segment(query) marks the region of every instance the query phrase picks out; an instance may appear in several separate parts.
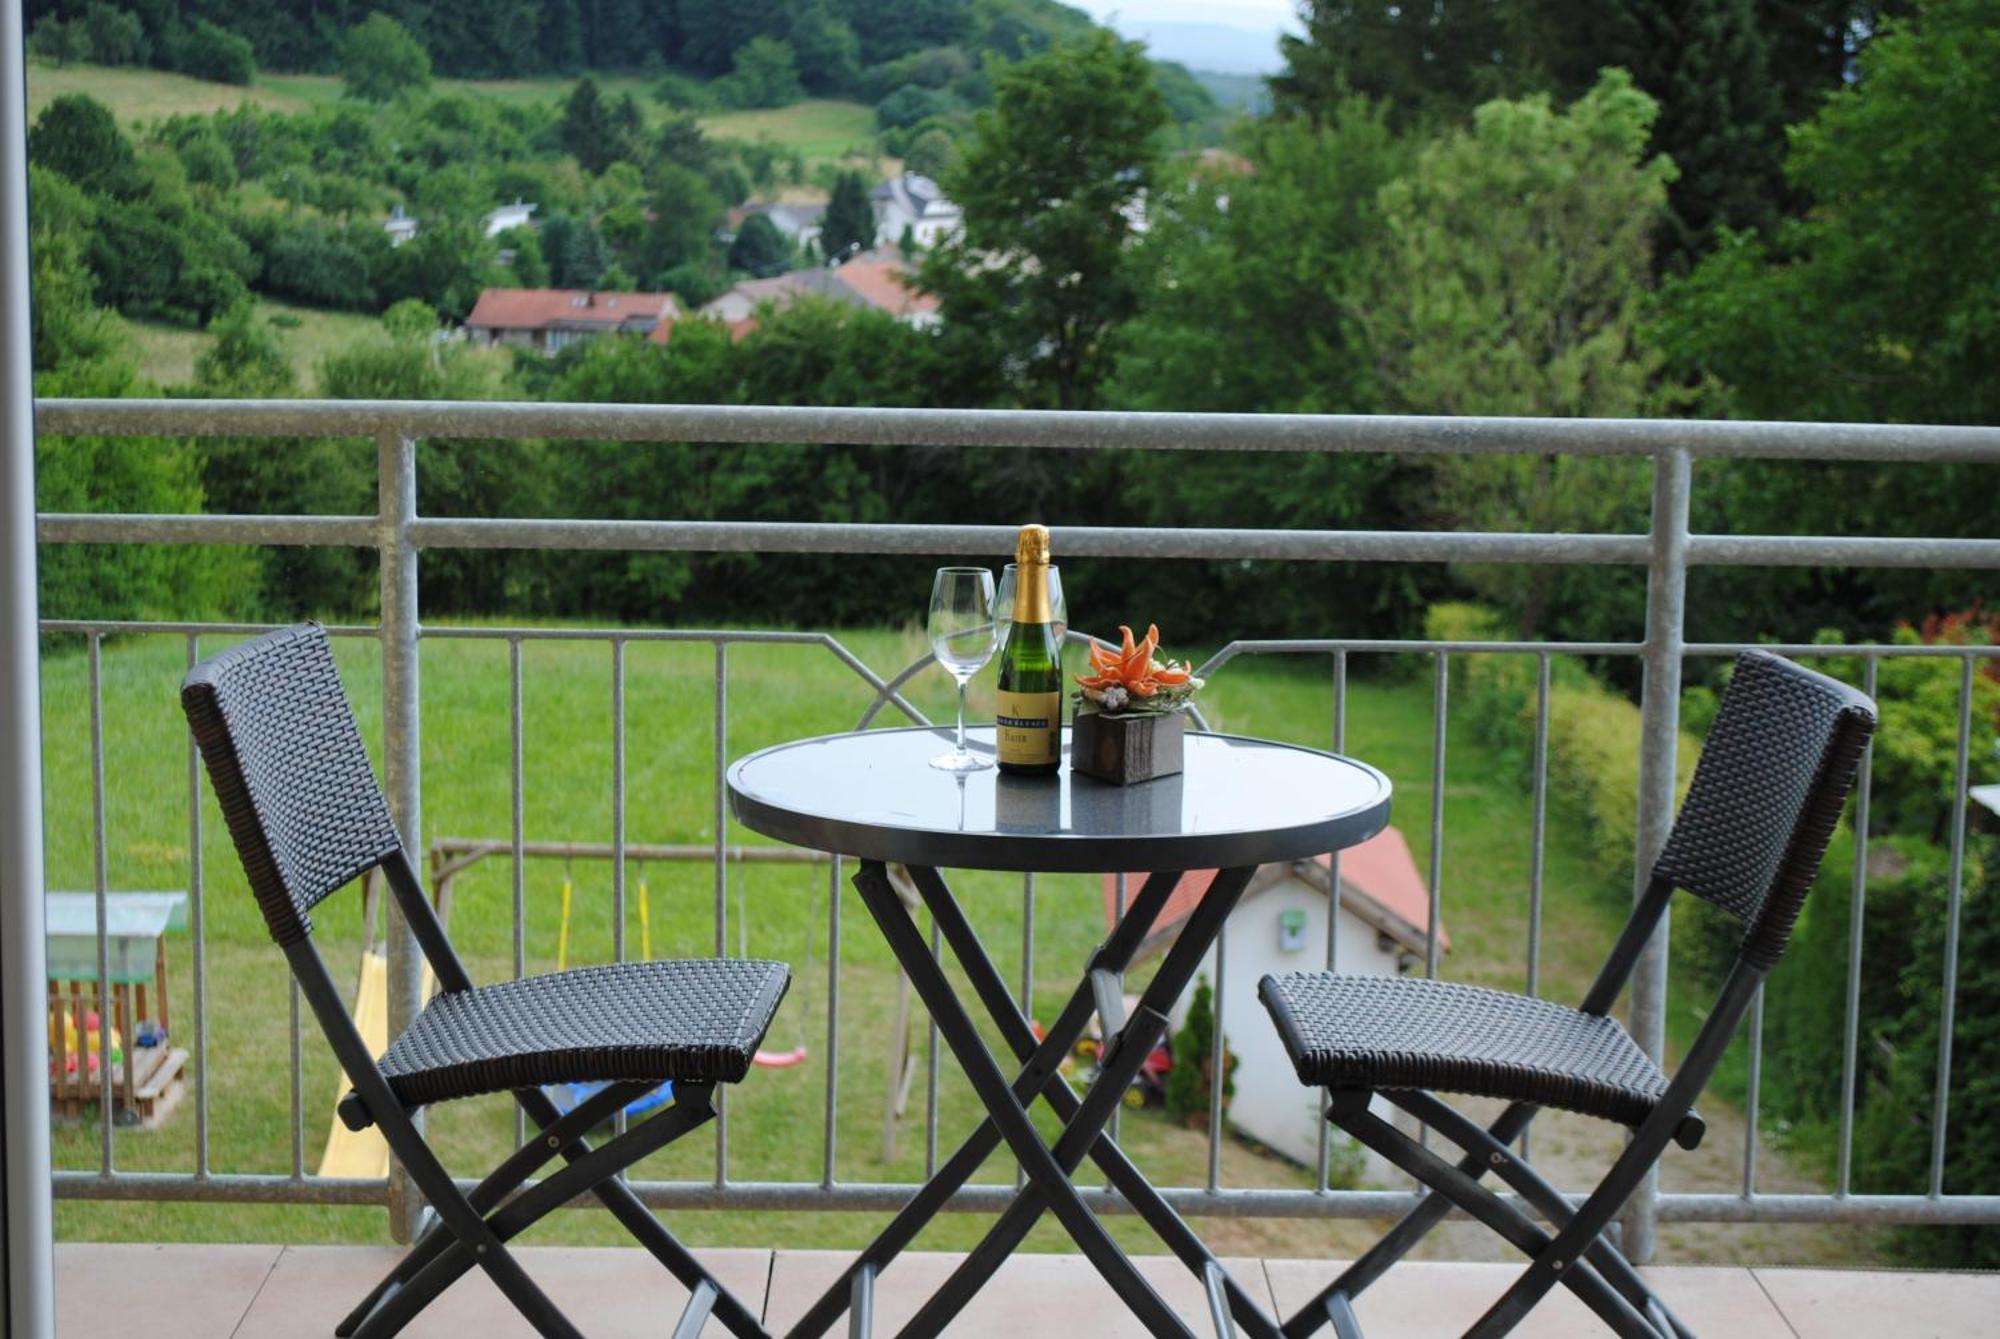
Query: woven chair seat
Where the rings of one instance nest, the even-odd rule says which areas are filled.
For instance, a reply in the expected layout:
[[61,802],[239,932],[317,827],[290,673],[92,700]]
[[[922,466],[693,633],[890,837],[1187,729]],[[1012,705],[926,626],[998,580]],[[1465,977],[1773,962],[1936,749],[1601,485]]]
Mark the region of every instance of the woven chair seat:
[[740,959],[690,959],[587,967],[437,995],[383,1056],[379,1065],[397,1099],[412,1107],[477,1094],[557,1083],[631,1080],[736,1082],[744,1078],[789,984],[789,970],[783,963]]
[[1259,990],[1303,1083],[1330,1088],[1444,1091],[1522,1101],[1575,1111],[1637,1127],[1649,1116],[1667,1089],[1667,1079],[1617,1021],[1538,999],[1473,986],[1401,977],[1347,976],[1321,972],[1265,976]]

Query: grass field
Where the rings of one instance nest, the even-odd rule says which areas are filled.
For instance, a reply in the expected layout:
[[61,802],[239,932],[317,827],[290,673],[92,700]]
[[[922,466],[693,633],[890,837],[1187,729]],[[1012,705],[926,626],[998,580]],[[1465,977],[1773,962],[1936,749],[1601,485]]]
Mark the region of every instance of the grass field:
[[[825,867],[744,865],[729,872],[726,935],[730,948],[791,961],[797,976],[769,1045],[811,1047],[808,1064],[758,1073],[730,1097],[729,1174],[733,1180],[817,1180],[823,1171],[828,881]],[[289,993],[282,960],[265,937],[211,801],[204,820],[212,1169],[285,1173],[293,1163],[295,1116],[287,1077]],[[186,657],[180,638],[149,637],[108,646],[103,659],[107,866],[111,888],[187,887],[186,743],[173,692]],[[1455,946],[1444,968],[1451,978],[1519,988],[1526,936],[1529,800],[1510,769],[1462,729],[1449,737],[1442,906]],[[627,823],[633,843],[713,840],[713,653],[708,647],[636,643],[626,649]],[[604,643],[541,642],[524,649],[525,821],[529,838],[609,841],[612,832],[610,654]],[[502,642],[428,641],[423,652],[426,832],[436,835],[504,837],[509,830],[507,649]],[[882,1106],[895,972],[853,890],[843,887],[836,1177],[853,1181],[918,1180],[925,1168],[922,1071],[894,1158],[883,1158]],[[821,648],[737,646],[729,651],[729,757],[778,740],[853,726],[869,692]],[[379,1241],[385,1219],[373,1209],[64,1203],[58,1212],[65,1238]],[[52,648],[44,667],[50,887],[91,887],[89,704],[85,659],[73,648]],[[1429,859],[1430,686],[1425,676],[1356,679],[1351,688],[1348,748],[1384,766],[1398,785],[1395,816],[1422,866]],[[1323,745],[1329,738],[1332,693],[1323,660],[1236,663],[1215,678],[1208,702],[1216,726]],[[1550,829],[1543,988],[1559,998],[1578,994],[1622,916],[1623,890],[1593,889],[1582,853]],[[647,886],[655,954],[706,954],[714,947],[715,882],[707,864],[628,868],[625,942],[637,953],[640,881]],[[1048,1019],[1103,929],[1095,880],[1065,875],[1037,880],[1036,1016]],[[451,929],[480,980],[511,971],[511,869],[498,858],[472,868],[460,880]],[[698,1243],[860,1244],[881,1225],[874,1215],[676,1214],[676,1226]],[[1123,1144],[1161,1184],[1200,1184],[1206,1169],[1207,1137],[1140,1112],[1125,1119]],[[489,1165],[512,1140],[511,1108],[503,1100],[479,1100],[439,1111],[433,1125],[461,1173]],[[1293,1222],[1208,1224],[1218,1248],[1285,1253],[1350,1250],[1366,1224]],[[1005,972],[1016,974],[1022,929],[1021,884],[1011,876],[961,875],[954,881]],[[578,862],[571,961],[609,960],[614,926],[609,868]],[[308,1023],[296,1147],[308,1172],[318,1163],[337,1080],[330,1056]],[[128,1169],[191,1170],[195,1156],[192,1100],[157,1133],[114,1132],[115,1164]],[[525,951],[528,971],[553,967],[563,866],[540,860],[525,870]],[[361,948],[359,897],[347,892],[321,908],[318,944],[340,980],[350,980]],[[339,656],[371,748],[380,733],[374,643],[342,641]],[[1306,1185],[1307,1172],[1229,1140],[1223,1149],[1225,1185]],[[704,1135],[642,1164],[639,1176],[704,1179],[714,1174],[715,1142]],[[940,1072],[940,1142],[947,1152],[976,1120],[974,1100],[948,1061]],[[857,631],[841,639],[880,671],[904,665],[922,646],[915,632]],[[564,1215],[537,1231],[540,1240],[616,1242],[617,1228],[600,1215]],[[56,1132],[59,1166],[97,1167],[99,1128],[89,1121]],[[964,1250],[983,1222],[947,1215],[919,1244]],[[172,940],[176,1008],[190,1016],[190,941]],[[948,683],[927,673],[911,695],[938,719],[949,713]],[[1068,1240],[1046,1223],[1029,1242],[1034,1249],[1066,1250]],[[1112,1230],[1128,1243],[1148,1240],[1137,1223],[1115,1217]],[[1004,1158],[981,1171],[984,1181],[1012,1176]],[[972,711],[990,712],[989,689],[975,685]],[[729,840],[761,840],[732,825]]]
[[[166,71],[77,65],[58,67],[35,61],[29,66],[29,113],[31,118],[58,95],[83,92],[108,106],[120,122],[131,125],[181,114],[204,115],[249,104],[292,113],[336,104],[342,100],[342,82],[332,75],[260,74],[250,87],[213,83]],[[800,154],[808,167],[873,155],[874,111],[863,103],[813,98],[784,108],[709,113],[700,118],[704,127],[719,139],[766,139]],[[539,79],[434,81],[436,90],[470,93],[505,103],[555,103],[567,97],[575,80],[554,77]],[[600,74],[592,76],[608,96],[635,95],[650,120],[665,114],[648,93],[648,81],[637,75]]]
[[[279,317],[282,322],[273,329],[291,356],[301,393],[308,394],[315,390],[317,369],[324,357],[345,347],[357,339],[380,329],[379,319],[358,313],[335,312],[258,299],[256,308],[265,318]],[[126,322],[141,375],[163,387],[182,386],[192,379],[195,362],[211,337],[204,331],[154,323]],[[282,324],[285,317],[297,321],[296,325]]]

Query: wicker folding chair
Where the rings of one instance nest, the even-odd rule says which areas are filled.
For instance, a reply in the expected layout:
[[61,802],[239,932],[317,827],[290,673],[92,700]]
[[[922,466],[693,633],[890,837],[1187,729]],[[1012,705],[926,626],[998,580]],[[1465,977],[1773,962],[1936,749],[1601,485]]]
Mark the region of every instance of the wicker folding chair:
[[[337,1109],[350,1129],[376,1126],[437,1215],[398,1265],[335,1330],[341,1337],[393,1335],[465,1272],[481,1267],[541,1335],[580,1335],[507,1250],[507,1242],[553,1209],[592,1193],[692,1293],[673,1336],[693,1339],[711,1315],[737,1336],[766,1336],[757,1318],[671,1235],[618,1176],[631,1164],[710,1120],[714,1085],[742,1080],[790,982],[781,963],[724,959],[623,963],[475,987],[423,892],[375,779],[321,628],[308,624],[271,632],[203,661],[183,681],[182,700],[253,894],[352,1087]],[[370,1054],[313,941],[311,910],[341,887],[379,866],[435,975],[440,990],[379,1060]],[[429,1103],[510,1090],[538,1132],[468,1194],[462,1192],[428,1146],[412,1113]],[[593,1148],[585,1135],[667,1080],[674,1100],[652,1118]],[[564,1115],[540,1086],[568,1082],[605,1084]],[[524,1190],[528,1177],[559,1156],[567,1164]]]
[[[1685,803],[1628,923],[1579,1009],[1505,992],[1427,980],[1305,973],[1265,976],[1259,990],[1303,1083],[1327,1090],[1328,1120],[1435,1191],[1281,1328],[1288,1339],[1299,1339],[1330,1322],[1339,1339],[1360,1335],[1351,1302],[1456,1206],[1491,1228],[1533,1263],[1465,1334],[1484,1339],[1509,1332],[1559,1282],[1568,1286],[1618,1334],[1646,1339],[1691,1339],[1690,1332],[1659,1300],[1606,1235],[1607,1227],[1671,1142],[1692,1150],[1705,1129],[1693,1106],[1769,970],[1783,951],[1844,805],[1876,720],[1873,702],[1846,686],[1765,652],[1742,654],[1708,738]],[[1678,1071],[1669,1079],[1609,1014],[1678,887],[1734,915],[1745,927],[1733,969]],[[1541,1107],[1561,1108],[1627,1125],[1631,1140],[1594,1191],[1575,1209],[1511,1147]],[[1376,1093],[1464,1151],[1455,1164],[1422,1145],[1370,1109]],[[1485,1128],[1431,1094],[1436,1090],[1499,1098],[1512,1103]],[[1480,1181],[1489,1170],[1553,1227],[1553,1234]]]

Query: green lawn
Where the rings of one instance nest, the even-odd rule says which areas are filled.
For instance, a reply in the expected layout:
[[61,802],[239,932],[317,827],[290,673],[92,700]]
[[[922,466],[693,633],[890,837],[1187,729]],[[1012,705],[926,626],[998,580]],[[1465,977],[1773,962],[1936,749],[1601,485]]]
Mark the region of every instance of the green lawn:
[[768,140],[801,154],[809,170],[819,163],[838,163],[852,158],[873,159],[876,125],[873,110],[865,104],[827,99],[812,99],[782,108],[711,113],[700,117],[703,128],[717,139]]
[[301,111],[311,104],[280,80],[262,79],[250,87],[211,82],[168,71],[83,65],[53,66],[34,59],[28,65],[28,112],[31,119],[54,98],[68,93],[85,93],[107,106],[121,123],[130,125],[177,115],[202,115],[235,109],[245,102],[279,111]]
[[[381,327],[378,318],[359,313],[327,311],[259,298],[256,303],[260,315],[280,318],[274,332],[291,356],[301,394],[309,394],[316,389],[317,369],[322,359]],[[163,387],[185,386],[192,378],[196,359],[211,337],[204,331],[156,323],[132,321],[127,323],[140,375]]]
[[[290,1168],[292,1117],[286,1069],[288,994],[282,960],[264,937],[211,800],[203,827],[207,893],[211,1146],[215,1170],[282,1172]],[[774,1047],[811,1046],[809,1063],[761,1072],[731,1096],[729,1176],[741,1180],[818,1179],[826,1061],[825,867],[747,866],[731,874],[729,943],[793,962],[798,979],[772,1034]],[[146,637],[111,645],[103,657],[108,874],[112,888],[187,885],[186,744],[173,693],[186,656],[180,638]],[[1525,940],[1528,798],[1512,775],[1463,730],[1450,740],[1443,908],[1456,947],[1444,970],[1455,978],[1518,986]],[[611,836],[610,654],[603,644],[529,643],[524,654],[527,835],[603,842]],[[713,840],[711,651],[705,647],[633,643],[627,651],[628,835],[633,842]],[[509,828],[506,646],[432,640],[423,649],[426,830],[433,835],[504,836]],[[880,1157],[893,965],[852,891],[844,887],[837,1174],[842,1180],[917,1180],[923,1170],[922,1074],[895,1160]],[[851,727],[869,694],[820,648],[737,646],[729,651],[730,756],[795,735]],[[378,1210],[62,1203],[58,1219],[65,1238],[378,1241],[385,1223]],[[52,648],[44,668],[50,886],[88,888],[92,877],[87,669],[75,648]],[[1383,765],[1399,785],[1395,814],[1422,865],[1429,857],[1430,688],[1427,679],[1385,677],[1352,684],[1349,749]],[[1238,661],[1215,678],[1208,702],[1217,727],[1326,744],[1332,697],[1324,659],[1296,663]],[[1544,981],[1556,994],[1577,992],[1620,917],[1618,893],[1589,894],[1582,854],[1551,835],[1549,931]],[[1088,877],[1046,877],[1037,882],[1037,1016],[1047,1019],[1103,929],[1098,888]],[[631,870],[626,937],[636,952],[638,880],[648,883],[656,953],[708,953],[713,937],[713,875],[704,864]],[[493,859],[461,880],[451,928],[482,979],[505,973],[510,961],[510,869]],[[786,1245],[860,1243],[880,1225],[872,1215],[678,1215],[691,1240]],[[1162,1183],[1200,1183],[1207,1139],[1146,1114],[1126,1118],[1124,1143]],[[1013,877],[965,875],[956,882],[1005,972],[1018,972],[1022,890]],[[493,1161],[512,1132],[508,1105],[485,1100],[442,1111],[434,1125],[462,1171]],[[608,869],[578,864],[571,954],[577,961],[609,958],[613,923]],[[188,1170],[194,1161],[191,1101],[158,1133],[116,1132],[117,1166]],[[526,949],[531,970],[553,966],[562,866],[538,861],[527,869]],[[304,1162],[316,1166],[337,1082],[329,1053],[307,1025],[304,1087]],[[346,893],[323,907],[319,945],[341,980],[350,980],[360,950],[359,897]],[[374,644],[348,640],[339,653],[370,746],[380,729]],[[1303,1185],[1304,1172],[1230,1143],[1224,1161],[1230,1184]],[[860,630],[842,639],[878,670],[903,665],[921,646],[916,634]],[[948,1062],[941,1071],[941,1141],[948,1151],[976,1118],[973,1099]],[[705,1135],[653,1159],[641,1176],[710,1177],[715,1143]],[[89,1124],[57,1131],[59,1166],[95,1168],[99,1133]],[[607,1219],[567,1214],[541,1230],[545,1240],[616,1241]],[[951,1216],[924,1236],[925,1246],[964,1249],[980,1222]],[[189,940],[172,940],[175,1004],[188,1017],[191,987]],[[913,686],[921,705],[943,717],[949,686],[933,673]],[[1285,1243],[1303,1250],[1329,1225],[1280,1224]],[[1254,1241],[1252,1225],[1216,1224],[1222,1241]],[[1044,1224],[1031,1245],[1062,1250],[1067,1240]],[[1143,1230],[1120,1218],[1113,1229],[1128,1241],[1144,1240]],[[973,711],[991,710],[986,688],[975,687]],[[1005,1180],[1012,1164],[994,1163],[981,1175]]]
[[[55,66],[32,61],[29,68],[29,113],[32,118],[52,99],[65,93],[86,93],[108,106],[120,122],[131,125],[179,114],[206,114],[249,104],[293,113],[339,103],[343,97],[341,81],[333,75],[259,74],[251,87],[214,83],[166,71],[84,65]],[[700,118],[705,129],[720,139],[768,139],[803,156],[808,167],[872,154],[876,128],[872,109],[863,103],[813,98],[784,108],[709,113]],[[469,93],[507,103],[554,103],[566,99],[576,80],[560,77],[530,79],[434,81],[436,90]],[[639,75],[597,74],[592,76],[607,96],[635,95],[651,121],[665,114],[648,92],[648,81]]]

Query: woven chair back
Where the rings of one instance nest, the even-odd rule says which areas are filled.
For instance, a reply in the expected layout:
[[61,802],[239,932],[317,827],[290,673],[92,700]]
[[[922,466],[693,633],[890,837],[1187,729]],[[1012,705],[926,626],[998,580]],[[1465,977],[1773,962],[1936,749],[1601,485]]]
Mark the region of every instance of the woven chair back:
[[1764,651],[1742,652],[1707,740],[1685,801],[1653,873],[1734,915],[1745,927],[1741,957],[1767,971],[1782,954],[1839,819],[1876,720],[1875,705],[1867,696],[1833,679]]
[[373,772],[322,627],[309,623],[273,631],[208,658],[189,672],[182,685],[182,705],[203,756],[237,852],[273,938],[280,946],[296,943],[312,933],[311,911],[319,902],[401,849],[401,840]]

